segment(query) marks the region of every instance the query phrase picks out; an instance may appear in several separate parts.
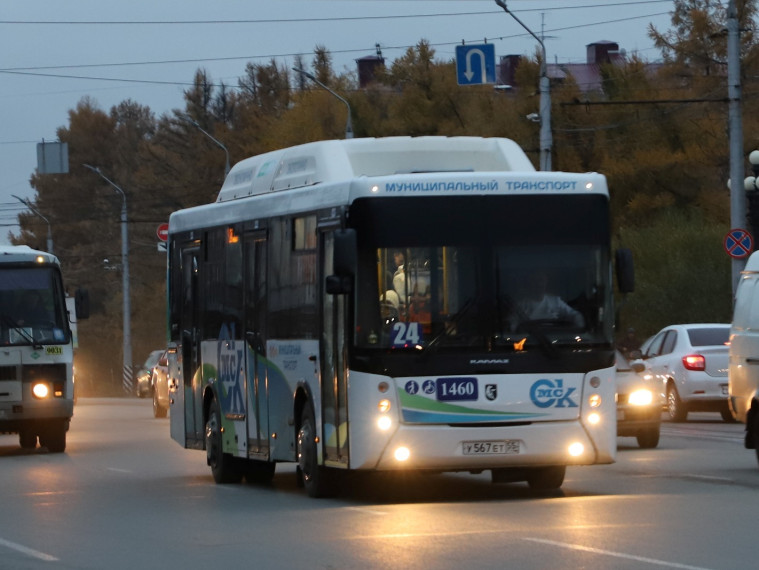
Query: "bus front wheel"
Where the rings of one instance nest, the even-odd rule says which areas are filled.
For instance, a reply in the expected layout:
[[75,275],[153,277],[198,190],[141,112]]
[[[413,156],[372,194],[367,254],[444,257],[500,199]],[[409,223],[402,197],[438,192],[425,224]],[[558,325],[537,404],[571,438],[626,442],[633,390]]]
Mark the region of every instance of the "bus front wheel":
[[530,488],[534,491],[551,491],[559,489],[563,483],[566,471],[566,466],[556,466],[537,468],[533,469],[527,478],[527,482]]
[[211,469],[215,482],[219,484],[239,483],[242,478],[242,473],[238,468],[234,457],[223,452],[222,434],[221,427],[221,416],[218,401],[214,398],[211,403],[208,418],[205,429],[205,443],[207,455],[207,462]]
[[42,428],[39,434],[39,438],[40,446],[47,448],[50,453],[61,453],[65,451],[66,445],[66,434],[68,427],[66,420],[56,420],[50,422]]
[[33,431],[27,430],[23,430],[19,432],[19,443],[22,449],[35,449],[37,444],[37,434]]
[[334,496],[337,490],[334,480],[331,476],[330,470],[318,464],[317,446],[314,413],[310,404],[306,404],[301,413],[301,421],[297,436],[297,455],[299,480],[305,488],[309,496],[314,498]]

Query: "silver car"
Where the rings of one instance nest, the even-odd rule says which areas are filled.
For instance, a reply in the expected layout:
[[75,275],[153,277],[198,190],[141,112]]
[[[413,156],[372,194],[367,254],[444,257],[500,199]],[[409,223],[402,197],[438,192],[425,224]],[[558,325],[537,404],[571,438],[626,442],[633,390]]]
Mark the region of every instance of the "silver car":
[[140,368],[135,375],[135,390],[137,397],[144,398],[150,394],[152,389],[151,376],[153,367],[156,365],[161,355],[165,351],[161,350],[156,350],[151,352],[144,363]]
[[167,351],[163,351],[157,362],[152,369],[151,379],[151,383],[153,398],[153,412],[155,418],[163,418],[167,417],[169,405],[168,376],[168,364]]
[[673,325],[666,327],[645,343],[641,351],[647,368],[661,381],[666,398],[667,413],[673,421],[685,421],[690,411],[710,411],[719,412],[725,421],[734,421],[728,405],[728,360],[730,324],[704,323]]

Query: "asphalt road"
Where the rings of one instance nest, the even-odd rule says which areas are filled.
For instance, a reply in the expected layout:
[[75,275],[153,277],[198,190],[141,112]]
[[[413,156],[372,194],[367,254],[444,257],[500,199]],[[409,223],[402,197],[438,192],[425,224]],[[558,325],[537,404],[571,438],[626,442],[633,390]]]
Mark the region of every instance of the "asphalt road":
[[294,466],[279,466],[272,486],[214,485],[202,451],[183,450],[169,438],[169,420],[154,420],[149,399],[79,399],[65,454],[22,451],[15,435],[0,435],[0,568],[5,569],[296,568],[436,568],[730,569],[757,566],[754,516],[759,506],[759,469],[754,453],[742,448],[742,424],[724,424],[717,414],[692,414],[684,424],[665,423],[658,449],[639,450],[634,438],[619,438],[618,460],[614,465],[569,468],[562,491],[550,496],[533,496],[524,483],[491,485],[489,473],[350,477],[338,498],[313,500],[295,485]]

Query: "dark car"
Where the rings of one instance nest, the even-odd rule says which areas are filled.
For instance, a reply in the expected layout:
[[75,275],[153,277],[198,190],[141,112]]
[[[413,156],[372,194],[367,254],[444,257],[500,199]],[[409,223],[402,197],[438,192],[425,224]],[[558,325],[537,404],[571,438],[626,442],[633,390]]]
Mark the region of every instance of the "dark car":
[[164,350],[154,350],[149,355],[145,362],[137,372],[135,376],[135,387],[136,395],[141,398],[144,398],[151,394],[152,387],[151,382],[152,369],[158,362]]

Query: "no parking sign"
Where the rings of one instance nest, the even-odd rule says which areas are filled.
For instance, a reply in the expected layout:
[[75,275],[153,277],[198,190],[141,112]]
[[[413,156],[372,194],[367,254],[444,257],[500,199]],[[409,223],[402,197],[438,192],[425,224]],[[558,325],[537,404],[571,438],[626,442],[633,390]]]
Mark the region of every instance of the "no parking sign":
[[738,229],[733,229],[725,236],[724,243],[725,249],[730,256],[734,258],[743,258],[749,255],[753,249],[753,239],[750,233],[746,230],[737,228]]

